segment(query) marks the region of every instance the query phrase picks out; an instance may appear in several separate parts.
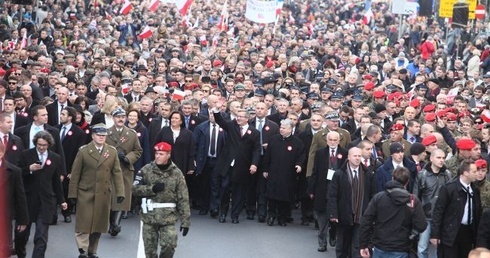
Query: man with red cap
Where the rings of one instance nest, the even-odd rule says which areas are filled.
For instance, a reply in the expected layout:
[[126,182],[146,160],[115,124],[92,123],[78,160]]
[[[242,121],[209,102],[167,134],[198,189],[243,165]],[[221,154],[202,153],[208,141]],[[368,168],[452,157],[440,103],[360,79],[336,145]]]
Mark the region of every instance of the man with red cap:
[[[188,191],[183,173],[171,160],[171,144],[164,142],[159,142],[154,146],[155,160],[143,167],[136,175],[133,185],[133,194],[142,198],[142,213],[139,215],[143,223],[142,230],[142,234],[145,250],[146,257],[173,257],[177,243],[177,234],[174,226],[179,218],[181,223],[180,230],[185,237],[189,231],[190,221],[190,208]],[[159,245],[162,249],[158,252]]]
[[[450,159],[445,162],[446,166],[449,170],[453,172],[457,170],[459,166],[464,160],[468,160],[472,158],[471,157],[472,150],[476,145],[475,141],[469,138],[462,138],[456,141],[456,147],[457,151]],[[452,147],[450,143],[450,147]]]
[[431,153],[432,153],[432,151],[438,148],[437,145],[437,139],[435,135],[431,134],[422,139],[422,143],[426,148],[426,152]]
[[382,149],[384,156],[385,160],[386,159],[391,156],[390,155],[390,146],[391,144],[396,142],[402,144],[404,148],[404,152],[406,156],[410,156],[410,150],[411,144],[407,140],[403,139],[404,130],[404,126],[403,125],[399,123],[394,123],[390,129],[390,138],[384,141],[382,145]]

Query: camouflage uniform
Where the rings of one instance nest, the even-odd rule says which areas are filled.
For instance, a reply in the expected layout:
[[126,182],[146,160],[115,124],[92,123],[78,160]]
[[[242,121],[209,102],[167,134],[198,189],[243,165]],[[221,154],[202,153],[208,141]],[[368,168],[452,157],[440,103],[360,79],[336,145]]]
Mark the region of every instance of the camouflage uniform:
[[[150,199],[155,203],[176,203],[176,208],[156,208],[146,213],[141,213],[140,217],[143,223],[143,238],[146,257],[152,258],[154,257],[173,257],[177,243],[177,234],[175,230],[175,223],[179,217],[181,222],[181,227],[190,227],[190,208],[188,195],[188,191],[183,173],[178,169],[176,165],[172,162],[169,167],[162,171],[153,161],[143,167],[137,174],[133,186],[133,194],[136,196]],[[160,182],[165,184],[165,188],[162,192],[154,193],[152,190],[153,185]],[[159,243],[161,247],[161,256],[157,252]]]
[[459,167],[461,164],[465,159],[460,156],[459,153],[456,153],[456,154],[449,159],[450,160],[445,161],[445,164],[449,171],[450,170],[452,172],[452,176],[454,177],[457,176],[458,171]]

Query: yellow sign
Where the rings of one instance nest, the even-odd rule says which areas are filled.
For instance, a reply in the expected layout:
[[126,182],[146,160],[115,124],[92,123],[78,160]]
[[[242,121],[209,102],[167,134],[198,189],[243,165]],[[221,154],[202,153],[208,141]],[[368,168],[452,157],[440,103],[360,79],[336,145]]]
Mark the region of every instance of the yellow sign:
[[[439,13],[439,17],[450,18],[452,18],[453,14],[453,5],[459,1],[455,0],[441,0],[440,2]],[[475,19],[475,12],[477,4],[477,0],[466,0],[466,4],[467,2],[469,6],[469,19]]]

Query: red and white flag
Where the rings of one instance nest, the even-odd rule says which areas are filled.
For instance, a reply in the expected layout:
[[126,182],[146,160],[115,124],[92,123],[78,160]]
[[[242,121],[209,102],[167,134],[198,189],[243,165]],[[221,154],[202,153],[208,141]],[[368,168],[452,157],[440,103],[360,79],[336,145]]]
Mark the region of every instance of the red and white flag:
[[221,31],[226,31],[228,26],[228,22],[229,14],[227,10],[227,5],[228,0],[226,0],[224,5],[223,6],[221,13],[220,21],[218,25],[218,29]]
[[365,26],[366,25],[370,24],[371,20],[374,15],[371,9],[370,9],[366,11],[362,20],[362,22]]
[[186,16],[189,9],[193,1],[194,0],[176,0],[175,2],[179,11],[182,16]]
[[138,36],[138,38],[143,39],[144,39],[148,38],[152,36],[152,32],[149,26],[147,25]]
[[109,19],[107,20],[112,21],[112,16],[106,11],[105,10],[106,19]]
[[122,15],[126,15],[131,11],[133,7],[131,2],[130,1],[126,1],[122,7],[120,11],[121,16]]
[[149,11],[154,12],[158,9],[160,2],[160,0],[152,0],[149,6]]
[[174,91],[172,95],[172,100],[176,100],[181,101],[179,100],[184,100],[185,96],[185,92],[181,90],[177,89],[174,89]]

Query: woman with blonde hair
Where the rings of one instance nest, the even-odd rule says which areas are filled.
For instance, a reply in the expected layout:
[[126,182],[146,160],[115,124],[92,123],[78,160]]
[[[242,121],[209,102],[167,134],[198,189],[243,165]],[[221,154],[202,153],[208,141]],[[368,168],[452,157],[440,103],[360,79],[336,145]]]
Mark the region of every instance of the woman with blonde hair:
[[106,95],[104,104],[100,111],[94,113],[94,114],[92,118],[91,125],[94,125],[99,123],[103,123],[105,124],[107,128],[113,126],[112,111],[116,109],[119,105],[117,97],[110,95]]

